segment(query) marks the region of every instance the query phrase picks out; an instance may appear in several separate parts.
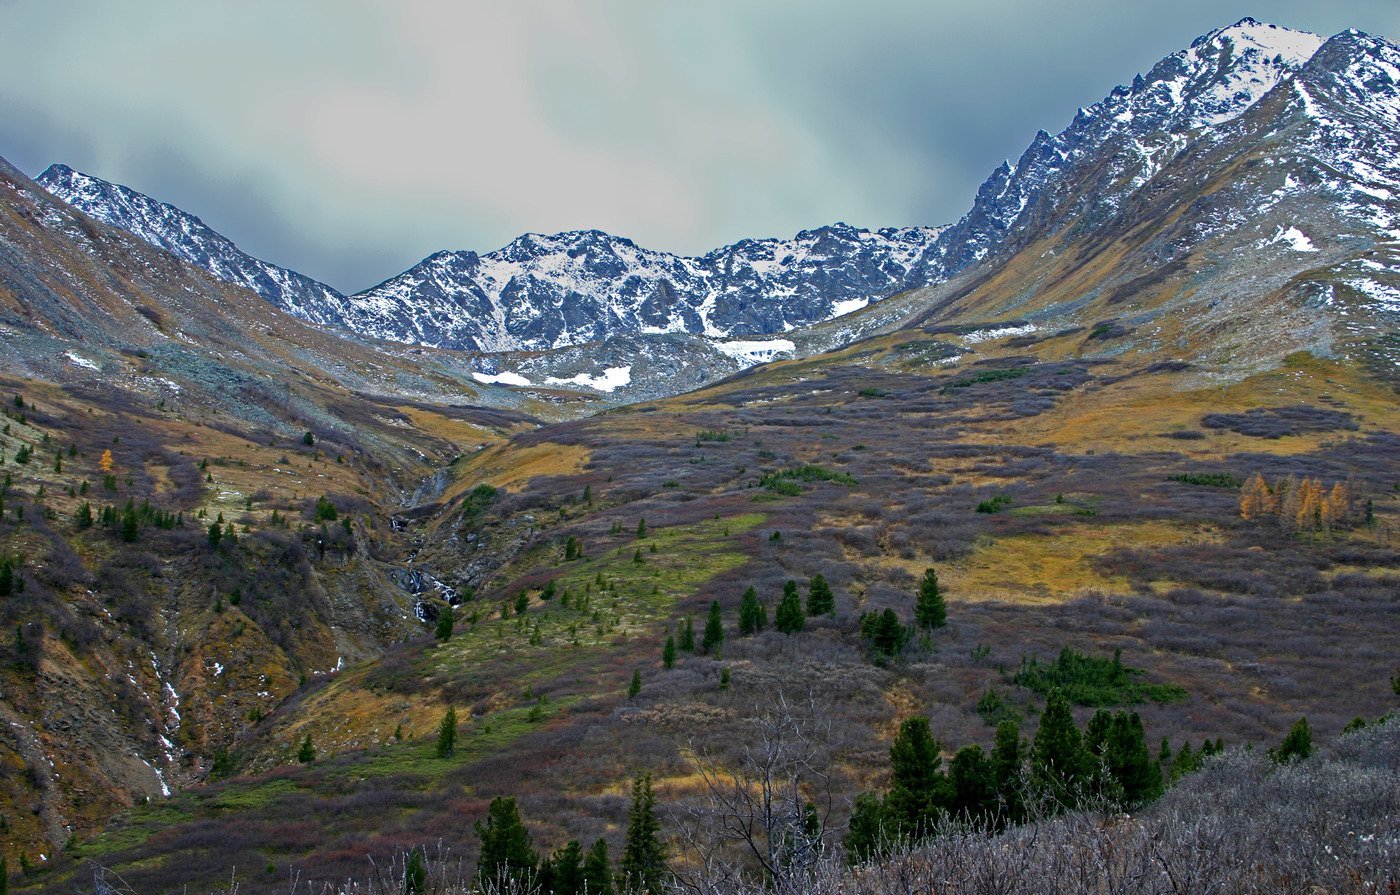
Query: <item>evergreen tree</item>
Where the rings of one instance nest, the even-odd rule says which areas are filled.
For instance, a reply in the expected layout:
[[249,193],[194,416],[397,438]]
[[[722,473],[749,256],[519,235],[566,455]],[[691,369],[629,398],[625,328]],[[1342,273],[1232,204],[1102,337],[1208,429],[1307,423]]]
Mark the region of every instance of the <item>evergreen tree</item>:
[[994,784],[999,802],[1003,807],[1005,822],[1018,824],[1023,813],[1021,792],[1022,784],[1022,768],[1026,757],[1017,721],[1006,719],[998,724],[990,760]]
[[592,494],[591,483],[585,485],[585,488],[583,492],[582,499],[585,504],[592,504]]
[[639,518],[636,530],[636,539],[643,539],[647,537],[647,526],[644,518]]
[[94,522],[94,517],[90,502],[84,501],[75,513],[75,524],[80,529],[90,528]]
[[809,590],[807,602],[807,615],[814,617],[825,615],[835,615],[835,604],[834,595],[828,583],[822,574],[818,573],[809,581]]
[[207,533],[207,537],[209,545],[214,548],[218,547],[223,536],[222,526],[217,521],[210,525]]
[[983,751],[979,745],[971,744],[958,751],[949,765],[949,776],[954,793],[952,810],[960,817],[975,820],[994,815],[997,803],[997,790],[993,762]]
[[1032,781],[1041,791],[1068,806],[1075,804],[1090,781],[1092,773],[1092,760],[1084,744],[1083,737],[1074,722],[1069,703],[1060,690],[1054,690],[1050,694],[1032,745],[1031,756],[1031,769]]
[[587,895],[614,895],[612,870],[606,840],[600,837],[590,848],[584,860],[582,875],[583,882]]
[[427,875],[425,858],[421,847],[415,847],[410,852],[405,865],[403,891],[404,895],[423,895],[426,887],[426,879]]
[[668,670],[673,667],[676,659],[676,645],[674,636],[668,635],[665,642],[662,653],[662,657],[663,667]]
[[694,654],[696,648],[693,627],[693,620],[688,616],[683,622],[680,633],[679,644],[680,649],[686,652]]
[[1269,755],[1276,762],[1282,764],[1307,759],[1313,752],[1311,727],[1305,717],[1296,721],[1278,748],[1269,750]]
[[0,895],[8,895],[8,864],[6,856],[0,855]]
[[649,772],[635,777],[623,856],[618,867],[627,891],[641,895],[660,895],[665,888],[668,850],[660,838],[660,824],[656,816],[656,801]]
[[527,592],[521,589],[516,598],[514,604],[514,609],[517,616],[522,615],[527,611],[529,602]]
[[766,623],[766,610],[758,600],[755,588],[750,586],[745,592],[741,600],[739,611],[739,628],[741,636],[747,637],[762,630]]
[[910,631],[902,624],[897,613],[890,607],[879,613],[866,613],[861,620],[862,634],[870,641],[873,648],[886,656],[893,657],[902,649],[909,639]]
[[[552,859],[552,895],[584,895],[584,857],[580,843],[576,840],[571,840],[564,848],[555,853]],[[540,885],[543,892],[551,891]]]
[[774,615],[775,628],[782,633],[790,635],[802,631],[805,626],[805,617],[795,581],[789,580],[784,587],[784,595],[776,608]]
[[297,755],[298,761],[303,764],[308,764],[314,761],[316,757],[316,751],[309,731],[300,745]]
[[451,757],[455,751],[455,740],[457,728],[457,716],[454,707],[449,707],[439,726],[436,748],[437,757],[443,759]]
[[631,678],[628,690],[628,698],[635,698],[640,692],[642,684],[642,677],[640,669],[634,669]]
[[916,623],[921,627],[928,629],[938,628],[946,625],[946,604],[940,590],[935,568],[927,568],[920,585],[915,610]]
[[888,834],[884,804],[876,793],[867,792],[857,795],[847,833],[843,840],[848,863],[853,865],[866,863],[881,856]]
[[435,637],[440,642],[446,642],[450,640],[453,634],[455,622],[455,614],[453,609],[450,605],[445,607],[440,612],[435,627]]
[[713,600],[710,607],[706,624],[703,632],[701,645],[702,651],[706,654],[717,652],[724,639],[724,632],[721,607],[717,600]]
[[133,543],[138,540],[140,532],[140,524],[136,511],[129,506],[123,513],[120,529],[120,537],[124,542]]
[[941,745],[933,738],[928,717],[915,716],[905,720],[890,748],[891,785],[885,800],[885,813],[892,830],[900,835],[917,838],[928,832],[933,823],[950,807],[954,796],[951,783],[941,769]]
[[[14,591],[14,577],[13,562],[9,557],[0,558],[0,596],[8,596]],[[18,635],[18,627],[16,630]]]
[[516,801],[513,797],[498,797],[493,799],[489,807],[485,824],[477,822],[476,831],[482,842],[478,862],[478,877],[483,889],[490,883],[501,882],[503,890],[512,887],[524,890],[533,877],[539,862],[537,855],[531,846],[529,834],[522,821]]
[[1139,806],[1160,797],[1163,788],[1161,767],[1153,761],[1145,742],[1144,727],[1139,713],[1120,711],[1115,714],[1103,755],[1109,771],[1117,785],[1127,806]]

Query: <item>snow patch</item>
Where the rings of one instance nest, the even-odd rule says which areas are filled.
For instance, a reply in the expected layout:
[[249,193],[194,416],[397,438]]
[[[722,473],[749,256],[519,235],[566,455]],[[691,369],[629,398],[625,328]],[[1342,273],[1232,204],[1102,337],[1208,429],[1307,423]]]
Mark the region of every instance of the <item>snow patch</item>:
[[962,335],[962,342],[969,344],[975,344],[1007,337],[1024,335],[1035,332],[1036,328],[1032,323],[1019,326],[1011,326],[980,330]]
[[490,374],[474,371],[470,374],[478,382],[489,384],[500,384],[529,387],[533,385],[531,381],[520,374],[508,371],[498,374]]
[[1293,250],[1299,252],[1308,253],[1317,252],[1318,250],[1306,234],[1305,234],[1294,225],[1286,229],[1279,227],[1277,231],[1265,244],[1274,244],[1283,243]]
[[856,298],[833,303],[831,317],[836,318],[860,310],[868,306],[870,302],[868,298]]
[[631,381],[631,365],[619,367],[608,368],[601,374],[595,376],[583,373],[567,378],[547,377],[545,382],[555,385],[573,384],[604,392],[611,392],[620,387],[628,385]]
[[67,359],[74,365],[83,368],[98,372],[100,372],[100,366],[93,362],[70,351],[66,353]]
[[713,344],[718,351],[732,358],[748,365],[754,365],[771,361],[781,354],[795,352],[796,344],[789,339],[775,339],[773,340],[732,340]]

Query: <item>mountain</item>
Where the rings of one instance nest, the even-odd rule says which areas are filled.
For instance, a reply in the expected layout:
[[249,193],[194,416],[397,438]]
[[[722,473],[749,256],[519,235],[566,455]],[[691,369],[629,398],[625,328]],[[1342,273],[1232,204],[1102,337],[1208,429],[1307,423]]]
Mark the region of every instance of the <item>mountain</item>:
[[348,312],[345,297],[333,288],[298,273],[252,257],[193,215],[131,189],[77,172],[63,164],[53,164],[34,179],[49,192],[98,221],[127,232],[151,244],[164,249],[226,281],[254,291],[275,306],[302,319],[319,324],[340,325]]
[[873,231],[837,224],[799,233],[794,239],[749,239],[693,259],[645,249],[628,240],[596,231],[576,231],[552,235],[526,234],[494,253],[437,252],[409,270],[367,291],[348,297],[301,274],[252,258],[193,215],[124,187],[54,164],[36,179],[53,194],[95,218],[170,251],[228,281],[253,290],[278,307],[311,322],[343,326],[365,336],[438,347],[490,351],[539,351],[603,340],[619,334],[688,333],[716,337],[776,333],[843,314],[909,287],[908,271],[941,232],[938,228],[890,228]]

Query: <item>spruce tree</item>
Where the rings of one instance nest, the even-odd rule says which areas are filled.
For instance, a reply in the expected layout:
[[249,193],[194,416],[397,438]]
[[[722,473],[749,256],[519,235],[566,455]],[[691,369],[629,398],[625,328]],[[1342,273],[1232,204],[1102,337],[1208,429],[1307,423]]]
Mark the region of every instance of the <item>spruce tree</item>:
[[940,591],[935,568],[927,568],[920,585],[915,610],[916,623],[921,627],[931,629],[946,626],[946,603]]
[[805,617],[795,581],[788,581],[784,588],[784,595],[775,610],[774,619],[775,628],[782,633],[790,635],[802,631],[805,626]]
[[498,797],[493,799],[489,807],[485,824],[477,822],[476,831],[482,842],[478,862],[478,877],[483,890],[490,884],[500,882],[502,889],[514,888],[525,890],[535,873],[539,860],[530,843],[530,836],[522,821],[516,801],[513,797]]
[[1114,715],[1103,757],[1126,805],[1135,807],[1156,799],[1162,792],[1162,769],[1152,758],[1145,742],[1145,730],[1139,713],[1120,711]]
[[1085,747],[1082,735],[1074,722],[1069,703],[1061,691],[1054,689],[1050,694],[1033,741],[1031,756],[1032,781],[1042,793],[1058,800],[1067,808],[1076,804],[1092,775],[1092,758]]
[[[552,867],[552,895],[584,895],[584,874],[583,867],[584,857],[580,843],[576,840],[571,840],[564,848],[555,853],[551,861]],[[550,891],[542,885],[542,891]]]
[[436,748],[437,758],[450,758],[455,752],[455,741],[457,725],[457,716],[454,707],[449,707],[439,726]]
[[425,892],[427,874],[425,857],[421,847],[414,847],[409,854],[405,865],[403,891],[404,895],[421,895]]
[[661,895],[665,887],[668,850],[660,838],[660,824],[656,816],[656,801],[649,772],[635,777],[623,855],[619,867],[626,891],[640,895]]
[[933,738],[928,717],[915,716],[905,720],[890,748],[891,786],[885,800],[886,817],[893,831],[902,836],[919,837],[927,833],[939,816],[951,806],[954,795],[951,784],[941,769],[941,745]]
[[1269,750],[1269,755],[1276,762],[1281,764],[1304,760],[1311,756],[1313,749],[1311,728],[1305,717],[1295,722],[1278,748]]
[[997,802],[997,790],[992,760],[985,755],[980,745],[972,744],[959,750],[949,764],[949,776],[954,794],[952,809],[956,815],[974,821],[994,815]]
[[758,600],[755,588],[750,586],[745,592],[741,600],[739,611],[739,628],[741,636],[748,637],[761,630],[766,624],[766,611]]
[[717,600],[713,600],[710,607],[706,624],[703,632],[701,645],[703,653],[708,654],[717,652],[724,639],[724,633],[721,607]]
[[662,653],[662,662],[665,669],[671,669],[674,665],[676,658],[676,646],[674,636],[668,635],[665,642]]
[[600,837],[590,848],[584,860],[582,874],[583,882],[587,895],[614,895],[613,876],[606,839]]
[[880,857],[890,833],[886,817],[884,804],[876,793],[867,792],[857,796],[846,835],[843,840],[848,863],[852,865],[863,864]]
[[696,648],[693,627],[693,620],[688,616],[683,622],[681,628],[679,642],[680,650],[690,653],[694,653]]
[[1017,722],[1007,718],[997,725],[990,761],[996,794],[1005,814],[1004,820],[1009,823],[1019,823],[1023,814],[1022,803],[1022,768],[1025,758],[1024,748]]
[[643,539],[647,537],[647,526],[644,518],[639,518],[636,530],[636,539]]
[[450,605],[445,607],[440,612],[435,627],[435,636],[438,641],[444,643],[450,640],[453,634],[455,622],[455,614],[453,609]]
[[835,604],[834,595],[829,585],[823,575],[818,573],[809,581],[809,590],[807,602],[807,615],[814,617],[825,615],[835,615]]
[[309,731],[300,745],[297,755],[298,761],[303,764],[308,764],[313,762],[316,757],[316,751]]
[[640,669],[634,669],[631,678],[628,690],[628,698],[635,698],[640,692],[642,684],[642,677]]

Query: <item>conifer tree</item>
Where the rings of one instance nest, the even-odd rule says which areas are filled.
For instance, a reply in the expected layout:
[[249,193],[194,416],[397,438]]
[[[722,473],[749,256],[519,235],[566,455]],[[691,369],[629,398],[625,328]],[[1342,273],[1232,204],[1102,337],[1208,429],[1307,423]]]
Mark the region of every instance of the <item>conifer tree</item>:
[[818,573],[812,577],[809,583],[809,590],[807,602],[807,612],[808,616],[816,617],[824,615],[832,615],[835,611],[835,604],[834,595],[828,583],[822,574]]
[[676,646],[674,636],[668,634],[662,652],[662,662],[665,669],[671,669],[674,665],[676,658]]
[[755,588],[750,586],[745,592],[741,600],[739,611],[739,628],[741,636],[747,637],[762,630],[766,623],[766,610],[758,600]]
[[1122,795],[1125,805],[1137,806],[1156,799],[1162,792],[1162,768],[1153,761],[1145,742],[1144,727],[1139,713],[1120,711],[1114,715],[1104,753],[1105,762]]
[[75,514],[75,524],[80,529],[90,528],[94,522],[94,516],[89,502],[85,501],[80,506]]
[[703,653],[708,654],[717,652],[724,640],[724,632],[721,607],[717,600],[713,600],[710,607],[706,624],[703,632],[701,645]]
[[665,887],[668,850],[660,838],[660,823],[656,816],[656,801],[649,772],[635,777],[623,855],[619,867],[626,891],[640,895],[661,895]]
[[934,822],[953,802],[953,792],[950,782],[941,769],[940,744],[933,738],[928,717],[914,716],[905,720],[890,748],[891,785],[885,800],[885,813],[892,830],[902,836],[919,837],[927,833]]
[[848,862],[852,865],[863,864],[879,857],[890,834],[884,804],[876,793],[866,792],[857,796],[846,835],[843,840]]
[[926,629],[938,628],[946,625],[946,604],[940,590],[935,568],[927,568],[920,585],[915,610],[915,617],[918,625]]
[[1025,757],[1023,745],[1018,725],[1014,720],[1006,719],[998,724],[990,760],[997,795],[1005,813],[1005,822],[1019,823],[1022,813],[1022,768]]
[[693,627],[693,620],[688,616],[683,622],[681,628],[679,642],[680,650],[690,653],[694,653],[696,648]]
[[1050,693],[1032,745],[1031,760],[1032,780],[1040,790],[1067,806],[1075,804],[1089,782],[1092,771],[1091,758],[1084,744],[1082,734],[1075,725],[1068,700],[1058,689]]
[[521,590],[516,597],[514,604],[514,609],[517,616],[525,614],[528,608],[528,595],[525,590]]
[[218,547],[223,536],[222,526],[217,521],[210,525],[207,533],[207,537],[209,545],[214,548]]
[[584,887],[588,895],[614,895],[613,876],[606,839],[600,837],[590,848],[584,860],[582,875]]
[[451,757],[455,751],[455,741],[457,726],[457,716],[454,707],[449,707],[439,726],[436,748],[437,757],[443,759]]
[[1278,748],[1269,750],[1269,755],[1276,762],[1282,764],[1304,760],[1311,756],[1313,749],[1311,728],[1305,717],[1295,722]]
[[775,628],[782,633],[790,635],[802,631],[805,626],[805,617],[795,581],[789,580],[784,587],[784,595],[776,608],[774,615]]
[[300,745],[297,755],[298,761],[303,764],[308,764],[314,761],[316,757],[316,751],[309,731]]
[[440,610],[435,627],[435,636],[438,641],[444,643],[450,640],[453,634],[455,623],[455,614],[453,608],[449,605]]
[[642,684],[642,677],[640,669],[634,669],[629,684],[628,693],[628,698],[635,698],[640,692]]
[[992,760],[985,754],[979,745],[973,744],[964,747],[957,752],[949,766],[949,775],[954,795],[952,809],[955,814],[970,820],[975,820],[989,816],[994,812],[997,801],[997,789]]
[[516,801],[513,797],[498,797],[493,799],[489,807],[485,824],[477,822],[476,831],[482,842],[478,862],[478,879],[483,889],[500,881],[503,890],[513,888],[523,890],[531,881],[539,862],[538,856],[531,846],[529,834],[522,821]]
[[636,539],[643,539],[647,537],[647,526],[644,518],[639,518],[636,530]]
[[425,858],[421,847],[414,847],[410,852],[405,865],[403,895],[421,895],[425,892],[427,872]]
[[592,495],[591,482],[590,484],[586,484],[583,492],[582,499],[583,503],[588,504],[592,504]]
[[576,840],[571,840],[564,848],[556,852],[551,861],[552,888],[548,889],[541,883],[541,890],[545,892],[552,891],[553,895],[584,895],[583,853],[580,843]]

